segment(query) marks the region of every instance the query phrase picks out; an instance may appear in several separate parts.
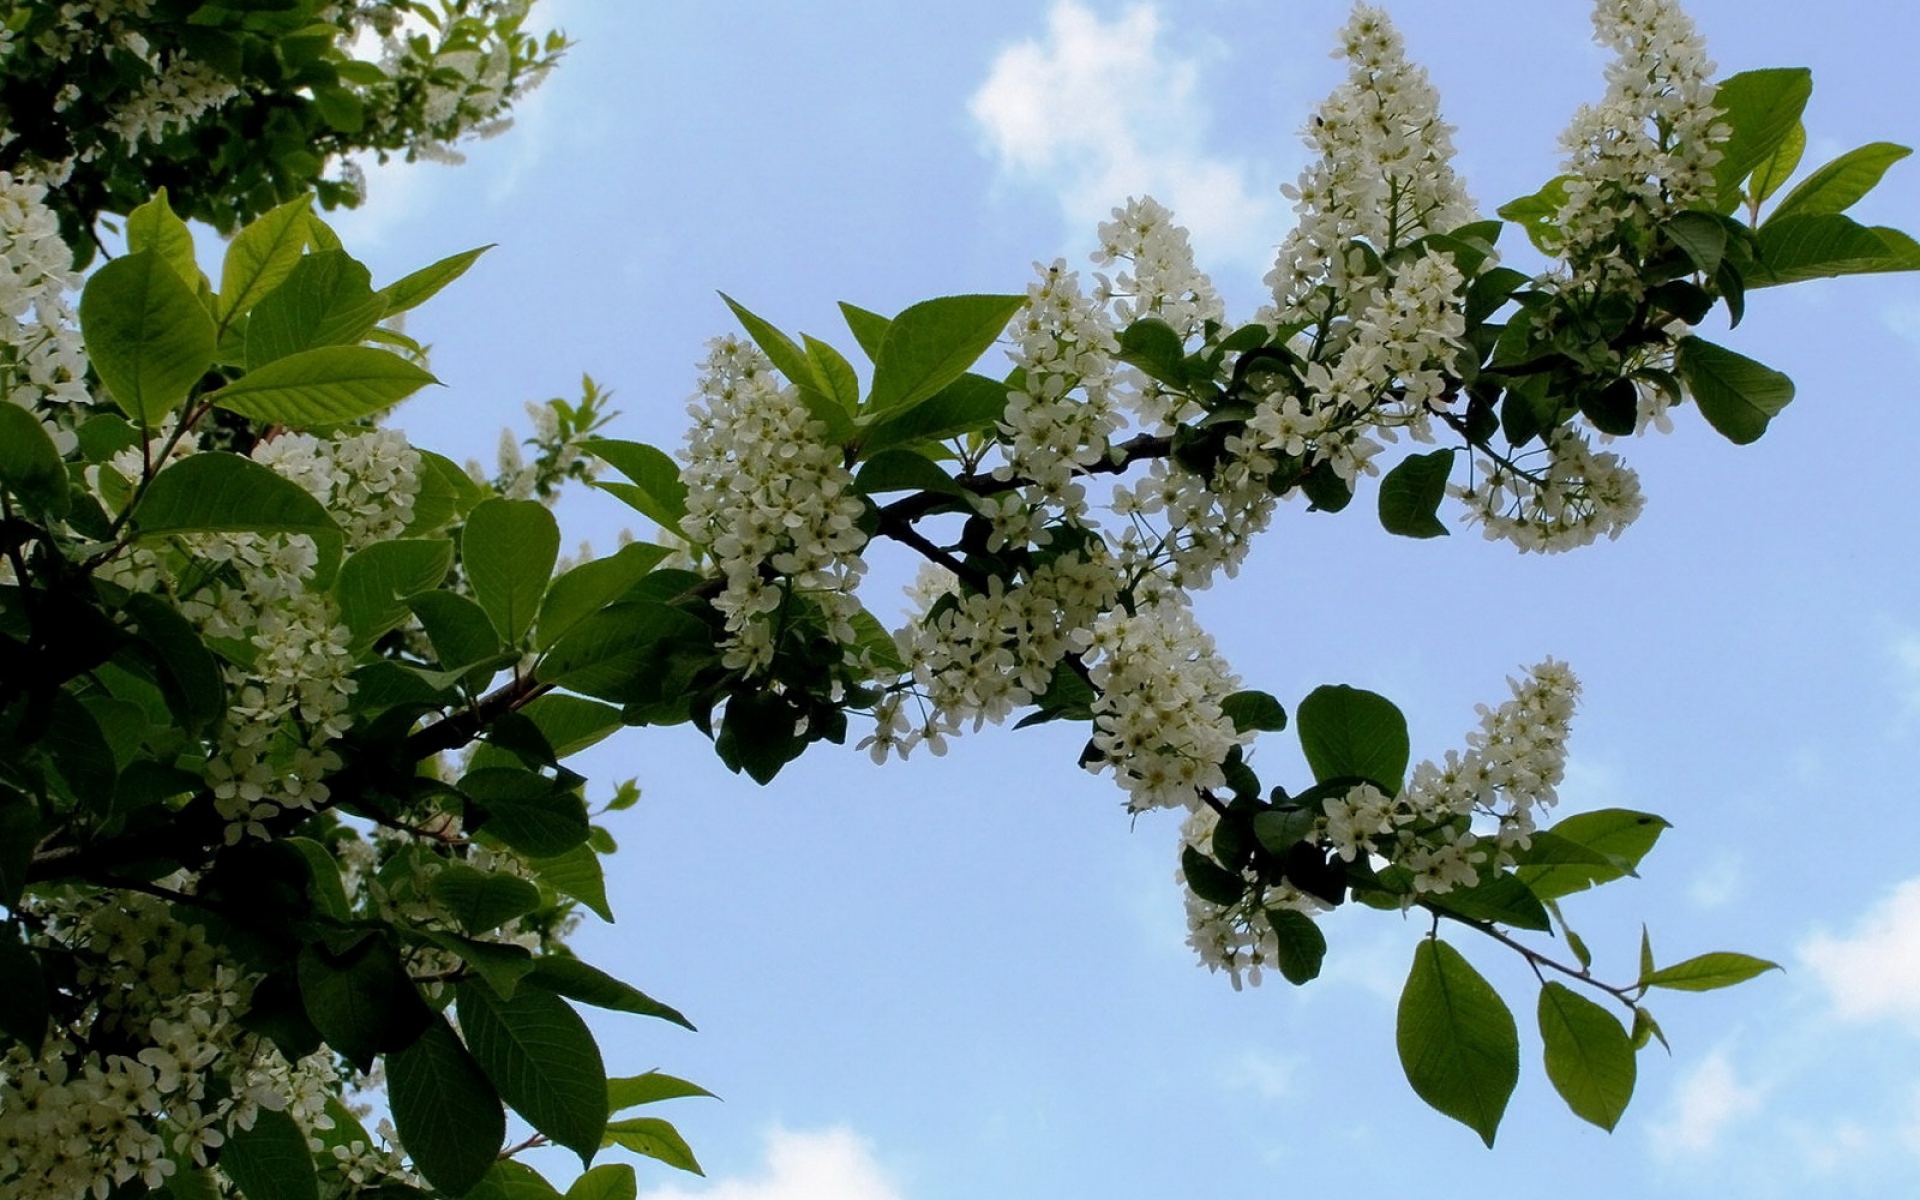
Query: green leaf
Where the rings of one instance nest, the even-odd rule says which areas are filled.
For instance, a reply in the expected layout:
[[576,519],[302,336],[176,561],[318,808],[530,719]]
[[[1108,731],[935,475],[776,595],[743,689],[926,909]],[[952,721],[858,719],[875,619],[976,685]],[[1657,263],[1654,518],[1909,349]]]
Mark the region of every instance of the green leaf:
[[1502,1115],[1518,1079],[1518,1031],[1509,1009],[1494,990],[1453,947],[1435,937],[1420,943],[1398,1006],[1397,1043],[1402,1064],[1413,1091],[1436,1110],[1469,1126],[1491,1147]]
[[1317,687],[1299,706],[1295,715],[1303,749],[1317,782],[1356,777],[1372,781],[1389,796],[1398,795],[1411,752],[1405,718],[1394,704],[1377,694],[1343,685]]
[[872,496],[901,491],[926,491],[957,496],[966,494],[953,478],[924,455],[908,449],[896,448],[881,451],[868,459],[855,476],[855,487],[864,494]]
[[858,378],[853,367],[833,346],[807,335],[802,334],[806,356],[819,391],[833,401],[837,407],[850,417],[860,407],[860,391]]
[[323,119],[332,130],[348,134],[359,133],[365,126],[365,107],[360,97],[348,89],[337,87],[315,87],[313,91],[314,104]]
[[1219,702],[1222,714],[1232,721],[1237,732],[1244,733],[1252,731],[1277,732],[1286,729],[1287,717],[1285,710],[1278,700],[1268,693],[1256,690],[1243,690],[1228,695]]
[[1636,1051],[1643,1049],[1654,1039],[1658,1039],[1664,1048],[1671,1052],[1671,1048],[1657,1022],[1649,1011],[1643,1007],[1636,1006],[1632,1038],[1632,1043]]
[[1751,286],[1762,287],[1844,275],[1920,270],[1920,252],[1906,235],[1886,227],[1866,227],[1841,214],[1810,214],[1789,217],[1764,225],[1757,235],[1757,259],[1743,270]]
[[1713,214],[1694,211],[1684,211],[1674,215],[1663,226],[1664,232],[1688,257],[1698,272],[1711,277],[1718,269],[1727,249],[1728,234],[1726,226]]
[[964,375],[1004,330],[1016,312],[1027,302],[1025,296],[997,295],[964,295],[925,301],[909,307],[891,322],[876,357],[872,390],[866,408],[875,414],[906,410],[931,397]]
[[461,1200],[561,1200],[560,1194],[545,1178],[524,1163],[509,1159],[502,1159],[493,1165],[477,1187]]
[[80,312],[83,340],[88,359],[120,408],[144,426],[154,426],[185,399],[213,362],[217,339],[214,323],[190,287],[157,251],[139,251],[105,264],[90,277],[81,295]]
[[1709,424],[1735,444],[1750,444],[1764,434],[1771,420],[1794,398],[1794,385],[1787,376],[1746,357],[1696,337],[1683,338],[1677,353],[1676,369]]
[[678,1011],[653,999],[635,988],[578,959],[569,956],[549,954],[536,959],[531,978],[542,986],[562,996],[600,1008],[663,1019],[691,1030],[696,1028]]
[[1613,1131],[1633,1094],[1636,1078],[1636,1058],[1629,1034],[1610,1013],[1591,1000],[1558,983],[1546,983],[1539,996],[1538,1021],[1543,1042],[1546,1074],[1574,1114],[1608,1131]]
[[670,532],[679,535],[681,522],[686,516],[686,488],[680,479],[678,466],[670,456],[648,444],[593,437],[584,444],[586,451],[608,463],[633,482],[626,486],[604,483],[595,485],[620,498]]
[[849,619],[856,636],[855,651],[863,654],[876,672],[905,673],[907,665],[900,655],[892,635],[870,611],[862,607]]
[[303,195],[262,215],[233,238],[223,262],[219,315],[223,328],[251,308],[285,280],[297,264],[310,236],[309,214],[312,197]]
[[[1641,859],[1649,852],[1669,823],[1657,815],[1621,809],[1606,809],[1570,816],[1534,837],[1534,848],[1516,852],[1517,876],[1542,900],[1556,899],[1631,874]],[[1569,845],[1585,849],[1589,856],[1563,848]]]
[[296,970],[303,1009],[328,1045],[363,1071],[370,1070],[377,1052],[390,1043],[389,1027],[418,1010],[419,1002],[395,947],[385,938],[374,934],[336,955],[320,945],[309,945],[301,950]]
[[1164,321],[1153,317],[1146,317],[1134,322],[1121,332],[1119,358],[1142,371],[1152,379],[1176,388],[1186,387],[1185,349],[1179,334]]
[[386,286],[377,294],[383,299],[385,314],[391,316],[408,311],[427,300],[465,273],[482,254],[493,247],[489,244],[453,255],[412,273]]
[[1728,952],[1717,952],[1702,955],[1644,974],[1639,982],[1642,987],[1660,987],[1673,990],[1696,991],[1714,990],[1735,985],[1770,970],[1780,969],[1776,963],[1743,954]]
[[891,324],[890,319],[842,301],[839,306],[846,321],[857,342],[870,360],[877,360]]
[[1852,150],[1812,172],[1777,205],[1765,224],[1797,216],[1842,213],[1873,189],[1891,166],[1913,153],[1909,147],[1887,142],[1876,142]]
[[1430,453],[1409,456],[1390,470],[1382,482],[1379,493],[1379,518],[1386,531],[1397,535],[1418,538],[1445,536],[1450,532],[1436,514],[1446,494],[1446,486],[1454,456],[1454,450],[1444,449]]
[[143,537],[162,537],[180,533],[235,532],[307,534],[314,539],[320,556],[315,583],[329,587],[345,541],[339,527],[320,502],[297,483],[236,453],[204,452],[173,461],[157,473],[135,512],[135,523]]
[[564,1200],[637,1200],[637,1180],[633,1167],[628,1164],[603,1164],[581,1175],[568,1190]]
[[494,1164],[505,1137],[505,1115],[491,1082],[442,1016],[435,1016],[423,1035],[406,1049],[386,1056],[389,1101],[396,1129],[416,1168],[436,1189],[460,1197],[474,1188]]
[[688,650],[710,650],[712,636],[706,625],[683,610],[649,600],[619,603],[588,615],[569,629],[538,663],[535,673],[537,680],[615,703],[641,703],[661,700],[666,687],[684,684],[675,671],[676,656]]
[[607,1124],[604,1145],[616,1145],[696,1175],[705,1176],[690,1148],[674,1127],[668,1122],[655,1118],[629,1118]]
[[1227,869],[1193,846],[1188,844],[1182,848],[1181,869],[1187,885],[1196,897],[1213,904],[1226,907],[1236,904],[1246,895],[1249,884],[1238,872]]
[[872,456],[890,447],[928,442],[989,430],[996,426],[1008,405],[1009,391],[1007,383],[967,372],[925,401],[908,409],[893,411],[873,419],[861,436],[862,456]]
[[544,739],[555,759],[563,759],[598,743],[621,725],[620,709],[599,702],[561,694],[547,694],[536,698],[519,710],[519,715],[529,721]]
[[305,862],[309,875],[305,891],[321,916],[343,923],[350,921],[353,916],[351,906],[346,896],[339,861],[329,848],[310,838],[289,837],[282,839],[284,844],[296,851]]
[[468,771],[456,786],[487,814],[480,828],[526,856],[543,858],[561,855],[586,841],[591,831],[585,805],[578,795],[553,780],[534,773],[511,768],[482,768]]
[[0,486],[32,508],[57,516],[65,514],[69,508],[69,483],[65,465],[51,438],[36,416],[23,406],[9,402],[0,405]]
[[1276,937],[1276,963],[1284,977],[1296,986],[1303,985],[1319,975],[1327,948],[1326,938],[1316,921],[1302,912],[1292,909],[1268,909],[1264,914]]
[[166,188],[160,187],[149,201],[137,207],[128,215],[125,228],[128,250],[134,253],[150,251],[167,264],[197,297],[206,285],[205,277],[199,267],[193,239],[189,228],[171,209]]
[[469,967],[501,998],[511,998],[520,983],[533,969],[533,956],[526,948],[516,944],[486,941],[432,930],[420,930],[420,935],[435,945],[457,956]]
[[332,250],[307,255],[298,262],[285,280],[257,304],[248,321],[246,336],[246,365],[249,372],[298,352],[326,346],[357,344],[362,341],[385,313],[384,302],[372,291],[369,270],[342,251]]
[[1312,833],[1318,814],[1317,809],[1306,807],[1280,807],[1256,814],[1253,821],[1255,836],[1270,854],[1283,855]]
[[304,1133],[289,1114],[259,1107],[251,1128],[230,1128],[219,1158],[219,1166],[248,1200],[319,1200],[318,1178]]
[[1561,176],[1549,181],[1536,193],[1512,201],[1497,210],[1499,216],[1520,226],[1534,246],[1543,253],[1556,255],[1563,235],[1558,223],[1559,214],[1567,199],[1566,185],[1571,177]]
[[536,623],[535,650],[544,651],[588,615],[611,604],[627,592],[666,557],[668,550],[663,546],[634,542],[621,547],[612,555],[580,564],[557,577],[547,589]]
[[540,907],[540,893],[534,885],[510,874],[482,870],[455,862],[439,870],[430,880],[429,889],[434,899],[450,912],[462,928],[472,935],[487,932]]
[[1797,122],[1773,152],[1755,166],[1747,188],[1749,202],[1755,205],[1765,201],[1790,179],[1800,162],[1805,150],[1806,138],[1804,122]]
[[814,372],[807,354],[780,330],[743,307],[723,292],[721,296],[752,339],[766,355],[774,367],[792,383],[802,387],[811,386],[814,382]]
[[284,425],[293,428],[344,423],[384,411],[426,385],[440,383],[431,373],[395,353],[369,346],[333,345],[295,352],[252,371],[208,397],[216,405],[263,423]]
[[537,501],[494,498],[477,505],[468,515],[461,542],[461,564],[479,604],[485,610],[505,645],[518,646],[531,626],[545,594],[559,550],[560,531],[551,511]]
[[650,1071],[640,1075],[608,1079],[608,1107],[610,1114],[637,1106],[672,1099],[694,1097],[716,1098],[712,1092],[688,1081],[656,1071]]
[[1741,183],[1791,137],[1793,130],[1800,125],[1801,116],[1812,89],[1811,72],[1804,68],[1776,68],[1743,72],[1718,83],[1713,104],[1723,110],[1723,119],[1731,134],[1720,146],[1721,158],[1714,168],[1719,211],[1733,211]]
[[807,745],[807,739],[796,730],[802,712],[789,697],[768,690],[738,691],[729,698],[715,742],[716,753],[731,771],[743,771],[762,786],[769,783],[787,763],[797,758]]
[[486,987],[465,981],[456,988],[459,1017],[471,1051],[506,1102],[551,1140],[576,1151],[585,1165],[599,1148],[607,1122],[607,1081],[601,1054],[586,1024],[563,999],[529,981],[516,989],[511,1000],[502,999]]
[[453,544],[447,539],[399,539],[370,544],[344,560],[332,591],[340,608],[341,620],[353,636],[354,645],[364,647],[405,621],[411,613],[406,598],[439,587],[453,564]]
[[1436,908],[1474,920],[1544,932],[1551,929],[1551,920],[1543,903],[1521,880],[1512,875],[1501,874],[1483,881],[1470,888],[1459,888],[1440,894],[1427,896],[1426,902]]
[[472,599],[451,591],[428,591],[408,598],[408,606],[423,626],[439,663],[444,670],[457,672],[499,656],[503,650],[500,639],[485,611]]
[[614,920],[607,897],[604,873],[598,856],[589,846],[581,845],[559,856],[529,860],[529,865],[541,881],[560,893],[584,904],[604,920],[610,922]]

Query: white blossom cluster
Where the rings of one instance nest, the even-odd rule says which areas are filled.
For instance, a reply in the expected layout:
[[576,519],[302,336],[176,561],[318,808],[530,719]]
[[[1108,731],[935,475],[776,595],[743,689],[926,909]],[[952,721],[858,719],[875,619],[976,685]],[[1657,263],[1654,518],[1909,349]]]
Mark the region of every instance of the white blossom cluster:
[[413,520],[415,499],[419,490],[422,458],[398,430],[374,429],[326,438],[295,432],[282,433],[256,446],[252,458],[299,484],[325,506],[344,532],[348,554],[375,542],[398,538]]
[[1486,538],[1510,541],[1524,551],[1554,553],[1589,545],[1603,535],[1616,539],[1643,509],[1644,501],[1637,474],[1612,452],[1595,453],[1582,433],[1563,426],[1549,434],[1544,452],[1545,462],[1524,474],[1514,467],[1484,459],[1478,462],[1479,479],[1470,486],[1451,488],[1452,493],[1466,503],[1468,520],[1481,523]]
[[[1319,901],[1285,882],[1262,886],[1252,870],[1245,873],[1249,891],[1237,905],[1221,906],[1199,897],[1188,887],[1184,867],[1176,869],[1175,880],[1183,893],[1188,930],[1187,941],[1202,965],[1215,972],[1225,972],[1236,992],[1246,984],[1260,985],[1265,968],[1276,961],[1278,953],[1276,934],[1263,913],[1275,910],[1292,910],[1314,918],[1326,909]],[[1196,806],[1181,825],[1179,845],[1210,855],[1219,816],[1210,806]]]
[[[1008,328],[1015,347],[1009,352],[1024,382],[1010,393],[999,427],[1006,439],[1005,462],[994,472],[998,478],[1025,480],[1019,499],[1030,509],[1052,507],[1063,521],[1079,524],[1087,509],[1083,486],[1075,481],[1077,471],[1101,460],[1107,452],[1109,436],[1123,424],[1110,395],[1118,346],[1113,329],[1100,305],[1082,294],[1075,274],[1058,261],[1050,266],[1035,265],[1039,279],[1028,287],[1028,304]],[[1019,519],[1019,514],[1003,497],[988,516]]]
[[1223,764],[1232,748],[1250,741],[1221,710],[1220,701],[1238,689],[1238,681],[1216,652],[1213,640],[1199,625],[1183,600],[1171,593],[1140,605],[1133,614],[1117,609],[1102,616],[1094,627],[1088,657],[1089,678],[1095,688],[1093,744],[1102,756],[1091,770],[1111,769],[1128,795],[1128,810],[1192,807],[1199,803],[1198,790],[1224,788]]
[[1357,3],[1336,52],[1351,62],[1350,77],[1320,106],[1305,132],[1307,143],[1320,156],[1284,194],[1294,200],[1299,222],[1280,247],[1275,266],[1266,278],[1277,305],[1270,319],[1278,326],[1316,323],[1335,314],[1350,294],[1366,286],[1372,271],[1348,245],[1357,238],[1384,253],[1430,232],[1443,232],[1476,220],[1476,208],[1451,168],[1452,128],[1439,117],[1438,98],[1424,70],[1406,60],[1403,40],[1382,9]]
[[1607,70],[1608,93],[1598,105],[1579,108],[1564,135],[1566,200],[1558,215],[1565,234],[1560,252],[1581,280],[1629,284],[1629,276],[1612,252],[1624,241],[1632,241],[1664,217],[1710,197],[1713,165],[1721,158],[1716,143],[1726,133],[1714,103],[1713,69],[1691,20],[1673,0],[1596,0],[1593,16],[1596,40],[1617,53]]
[[[236,85],[212,67],[193,59],[170,57],[164,61],[150,50],[146,60],[153,74],[144,81],[139,92],[117,107],[104,123],[104,128],[129,145],[161,141],[170,133],[188,128],[198,117],[229,102],[240,93]],[[83,153],[83,157],[99,152],[96,146]]]
[[761,671],[771,662],[789,602],[800,596],[817,606],[833,639],[846,647],[857,643],[851,620],[860,607],[852,592],[866,567],[858,553],[867,540],[856,524],[864,509],[837,447],[826,444],[823,427],[809,413],[796,387],[783,383],[766,357],[749,343],[730,337],[712,341],[694,402],[688,407],[695,424],[682,455],[688,509],[678,532],[711,557],[727,582],[714,605],[726,618],[728,642],[724,660],[729,668]]
[[1206,323],[1224,321],[1224,307],[1210,279],[1196,268],[1187,230],[1174,222],[1172,213],[1151,197],[1138,197],[1113,210],[1113,219],[1098,226],[1099,246],[1090,257],[1097,267],[1125,266],[1114,276],[1097,272],[1096,300],[1110,307],[1117,325],[1124,326],[1146,317],[1155,317],[1170,326],[1183,342],[1202,332]]
[[[516,62],[515,46],[499,30],[517,30],[528,14],[532,0],[463,0],[457,20],[449,18],[426,25],[410,10],[418,6],[390,2],[358,5],[341,17],[346,28],[370,30],[380,38],[382,71],[399,85],[392,94],[417,97],[417,113],[373,104],[367,118],[380,133],[371,144],[406,144],[406,157],[456,165],[465,159],[453,145],[467,136],[494,137],[512,126],[504,111],[542,82],[553,64],[550,58]],[[471,33],[484,28],[489,35],[477,42]]]
[[74,404],[89,399],[84,382],[87,364],[68,294],[78,285],[70,251],[60,235],[56,218],[44,203],[45,185],[0,172],[0,393],[8,401],[35,411],[62,452],[72,449],[76,439],[59,418]]
[[1111,506],[1114,513],[1131,523],[1118,534],[1119,552],[1128,579],[1151,576],[1176,589],[1205,589],[1220,571],[1232,578],[1251,550],[1252,540],[1267,528],[1278,500],[1267,485],[1275,466],[1274,457],[1245,437],[1228,439],[1228,455],[1209,479],[1171,460],[1155,460],[1135,483],[1115,485]]

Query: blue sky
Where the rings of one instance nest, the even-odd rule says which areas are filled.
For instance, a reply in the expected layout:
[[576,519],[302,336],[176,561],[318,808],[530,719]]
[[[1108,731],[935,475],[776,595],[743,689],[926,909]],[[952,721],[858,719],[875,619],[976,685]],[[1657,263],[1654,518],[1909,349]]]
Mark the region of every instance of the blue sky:
[[[1628,976],[1643,919],[1664,961],[1712,949],[1745,949],[1789,968],[1731,992],[1663,998],[1656,1008],[1676,1053],[1643,1055],[1636,1103],[1610,1138],[1567,1115],[1539,1072],[1527,983],[1496,949],[1455,941],[1517,1001],[1524,1077],[1494,1152],[1413,1097],[1393,1056],[1393,1001],[1421,927],[1381,913],[1337,913],[1327,975],[1304,990],[1275,981],[1236,995],[1185,950],[1169,819],[1127,820],[1116,788],[1073,767],[1081,736],[1051,729],[971,735],[945,757],[875,768],[861,754],[816,750],[764,790],[726,772],[691,729],[639,731],[596,749],[586,767],[597,782],[637,776],[646,800],[613,820],[615,925],[582,930],[581,951],[689,1013],[701,1034],[624,1020],[599,1023],[615,1071],[662,1067],[724,1095],[672,1112],[709,1170],[707,1185],[643,1164],[643,1195],[739,1200],[1149,1197],[1344,1188],[1606,1195],[1907,1196],[1920,1161],[1920,891],[1913,772],[1920,722],[1912,377],[1920,366],[1920,276],[1821,282],[1757,295],[1740,330],[1708,334],[1793,375],[1800,397],[1758,446],[1731,447],[1684,410],[1675,435],[1625,446],[1650,503],[1622,540],[1557,558],[1523,557],[1472,534],[1416,543],[1382,535],[1363,503],[1338,516],[1292,512],[1200,609],[1240,675],[1291,704],[1324,681],[1376,688],[1406,708],[1421,757],[1456,746],[1508,674],[1551,653],[1586,681],[1561,811],[1616,805],[1663,812],[1675,825],[1637,880],[1569,908],[1605,971]],[[1132,192],[1151,192],[1182,216],[1235,314],[1247,316],[1290,214],[1276,193],[1303,165],[1297,130],[1343,69],[1325,54],[1346,7],[1331,0],[789,5],[745,0],[646,6],[545,0],[578,45],[507,136],[475,147],[469,165],[375,172],[373,203],[338,226],[382,280],[475,243],[500,246],[411,322],[448,387],[409,404],[398,420],[424,446],[486,459],[524,400],[571,393],[582,370],[618,392],[618,435],[675,447],[703,340],[729,328],[720,289],[780,324],[846,343],[835,300],[890,312],[929,295],[1022,290],[1034,259],[1085,261],[1094,223]],[[1487,211],[1553,174],[1557,130],[1603,87],[1584,4],[1419,0],[1389,6],[1459,129],[1460,169]],[[1823,4],[1696,2],[1689,6],[1722,70],[1811,65],[1810,165],[1868,140],[1920,141],[1920,9],[1859,0]],[[1862,216],[1920,230],[1920,169],[1905,163]],[[562,509],[570,536],[608,547],[630,513],[597,495]],[[867,603],[887,615],[901,566],[880,562]],[[1269,735],[1263,763],[1297,763],[1296,751]]]

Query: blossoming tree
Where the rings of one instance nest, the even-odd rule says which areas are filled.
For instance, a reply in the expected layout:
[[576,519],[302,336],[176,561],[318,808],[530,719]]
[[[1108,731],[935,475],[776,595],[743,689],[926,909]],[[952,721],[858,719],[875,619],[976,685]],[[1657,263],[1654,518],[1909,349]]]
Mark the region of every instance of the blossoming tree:
[[[533,59],[514,5],[13,5],[7,28],[55,53],[1,64],[57,97],[99,58],[128,66],[131,90],[81,132],[55,119],[0,183],[0,899],[0,1185],[21,1198],[555,1196],[517,1154],[547,1141],[591,1159],[610,1145],[697,1170],[673,1125],[636,1108],[702,1091],[667,1074],[611,1075],[576,1003],[685,1023],[681,1014],[570,954],[564,940],[582,909],[609,919],[601,858],[611,847],[567,758],[624,727],[694,723],[727,765],[765,783],[814,743],[849,740],[881,762],[994,721],[1084,723],[1083,767],[1113,775],[1131,811],[1182,810],[1178,868],[1195,953],[1234,984],[1314,979],[1328,946],[1316,917],[1347,902],[1425,917],[1395,1035],[1414,1091],[1491,1143],[1520,1070],[1515,1018],[1442,930],[1487,939],[1533,967],[1546,1075],[1577,1116],[1612,1129],[1633,1094],[1636,1053],[1661,1036],[1647,995],[1738,984],[1772,964],[1722,952],[1601,976],[1561,904],[1632,872],[1666,826],[1656,814],[1603,809],[1550,821],[1579,685],[1558,661],[1528,668],[1458,747],[1414,763],[1404,718],[1385,696],[1325,685],[1288,708],[1235,677],[1193,615],[1188,592],[1234,572],[1284,505],[1337,514],[1362,495],[1391,533],[1438,537],[1449,499],[1489,536],[1548,553],[1619,535],[1640,509],[1638,484],[1608,442],[1664,428],[1688,404],[1733,442],[1754,441],[1793,396],[1786,378],[1693,332],[1722,303],[1737,323],[1750,291],[1817,277],[1920,268],[1920,244],[1844,215],[1905,148],[1872,144],[1808,173],[1795,187],[1807,73],[1758,71],[1715,82],[1690,22],[1669,0],[1598,0],[1597,33],[1616,53],[1604,99],[1574,118],[1562,175],[1486,220],[1454,172],[1436,96],[1382,12],[1360,4],[1340,37],[1352,70],[1307,128],[1314,150],[1261,312],[1231,320],[1167,210],[1135,198],[1102,227],[1090,285],[1057,261],[1019,294],[936,298],[890,317],[844,306],[865,370],[823,340],[789,337],[736,304],[745,335],[712,343],[681,455],[606,437],[599,393],[543,409],[534,461],[477,479],[376,421],[433,377],[394,320],[455,280],[477,255],[459,255],[379,287],[286,180],[312,180],[341,149],[436,145],[464,129],[433,95],[497,112]],[[315,139],[303,166],[266,186],[214,175],[125,204],[130,179],[164,183],[185,131],[219,141],[273,102],[272,80],[208,83],[230,37],[301,63],[315,39],[340,80],[385,94],[339,47],[362,23],[432,61],[427,96],[359,143]],[[606,464],[626,478],[595,482],[660,525],[661,539],[567,565],[547,499]],[[860,600],[866,555],[889,541],[924,561],[913,617],[889,631]],[[126,251],[81,280],[63,233],[121,204]],[[501,60],[416,42],[402,18],[445,32],[472,18],[504,37]],[[1260,780],[1257,738],[1297,735],[1311,777]],[[210,280],[174,203],[237,231]],[[632,1169],[605,1162],[571,1186],[569,1200],[635,1195]],[[1508,222],[1554,262],[1533,276],[1500,262]],[[313,80],[287,84],[337,132],[344,103]],[[537,1133],[504,1146],[508,1107]]]

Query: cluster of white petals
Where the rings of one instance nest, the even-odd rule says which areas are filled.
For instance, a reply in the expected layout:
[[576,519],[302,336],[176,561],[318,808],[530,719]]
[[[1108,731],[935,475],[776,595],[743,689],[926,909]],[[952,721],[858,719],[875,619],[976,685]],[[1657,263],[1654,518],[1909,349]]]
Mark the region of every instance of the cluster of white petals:
[[1546,459],[1524,475],[1510,466],[1483,459],[1478,462],[1479,479],[1472,485],[1451,490],[1467,504],[1469,521],[1479,521],[1488,540],[1507,540],[1524,551],[1554,553],[1589,545],[1603,535],[1616,539],[1645,507],[1637,474],[1612,452],[1595,453],[1583,434],[1565,426],[1548,435],[1545,451],[1528,456],[1530,460]]
[[[1319,915],[1326,906],[1286,882],[1263,885],[1252,870],[1244,872],[1248,893],[1234,906],[1222,906],[1199,897],[1187,884],[1184,868],[1178,868],[1174,878],[1183,891],[1188,932],[1187,941],[1202,965],[1215,972],[1225,972],[1236,992],[1246,984],[1260,985],[1264,970],[1278,958],[1277,935],[1265,913],[1276,910],[1292,910],[1311,917]],[[1219,816],[1210,806],[1197,806],[1181,825],[1179,845],[1210,856]]]
[[139,92],[117,108],[105,123],[105,128],[128,145],[162,141],[168,134],[188,127],[202,115],[229,102],[239,94],[237,86],[214,68],[197,60],[174,57],[164,62],[155,54],[148,65],[153,74],[144,81]]
[[1222,711],[1221,701],[1238,689],[1238,681],[1217,653],[1213,641],[1176,593],[1139,604],[1132,615],[1119,608],[1102,616],[1095,626],[1087,659],[1090,679],[1095,688],[1093,744],[1102,757],[1090,767],[1098,772],[1111,768],[1128,795],[1128,809],[1136,812],[1154,808],[1190,808],[1199,803],[1197,789],[1224,788],[1223,764],[1232,748],[1249,740]]
[[[1078,523],[1087,510],[1084,489],[1075,479],[1077,471],[1103,459],[1110,435],[1123,424],[1111,397],[1117,341],[1102,306],[1082,294],[1076,274],[1057,261],[1048,267],[1035,263],[1038,279],[1029,286],[1027,304],[1009,326],[1010,355],[1023,380],[1011,391],[999,426],[1006,439],[1004,463],[995,470],[999,478],[1024,480],[1019,499],[1030,509],[1053,508],[1063,520]],[[1003,497],[992,516],[1016,515]]]
[[749,343],[726,336],[711,343],[694,402],[688,407],[695,424],[682,455],[688,509],[678,532],[710,557],[725,578],[725,589],[713,604],[727,618],[726,666],[756,672],[770,664],[783,621],[796,619],[785,607],[800,597],[818,607],[832,639],[847,647],[858,641],[850,622],[860,607],[852,592],[866,567],[858,554],[867,539],[856,524],[864,508],[838,448],[825,442],[824,427],[810,414],[797,388],[782,381],[764,355]]
[[71,449],[75,438],[60,422],[69,406],[89,399],[84,380],[87,364],[68,295],[78,284],[70,250],[60,236],[57,219],[45,204],[45,186],[0,172],[0,397],[37,412],[62,451]]
[[1150,316],[1168,324],[1183,341],[1203,332],[1206,323],[1224,321],[1224,307],[1210,279],[1196,267],[1187,229],[1175,223],[1171,212],[1151,197],[1138,197],[1113,210],[1113,219],[1098,226],[1099,247],[1090,256],[1097,267],[1125,266],[1113,276],[1098,272],[1096,298],[1111,309],[1116,323],[1123,327]]
[[1593,16],[1596,40],[1616,52],[1607,70],[1608,90],[1600,104],[1579,109],[1564,135],[1566,200],[1558,215],[1565,235],[1559,250],[1580,278],[1624,283],[1626,272],[1609,271],[1613,249],[1664,217],[1710,197],[1723,129],[1714,103],[1713,64],[1706,58],[1705,46],[1689,18],[1674,0],[1596,0]]

